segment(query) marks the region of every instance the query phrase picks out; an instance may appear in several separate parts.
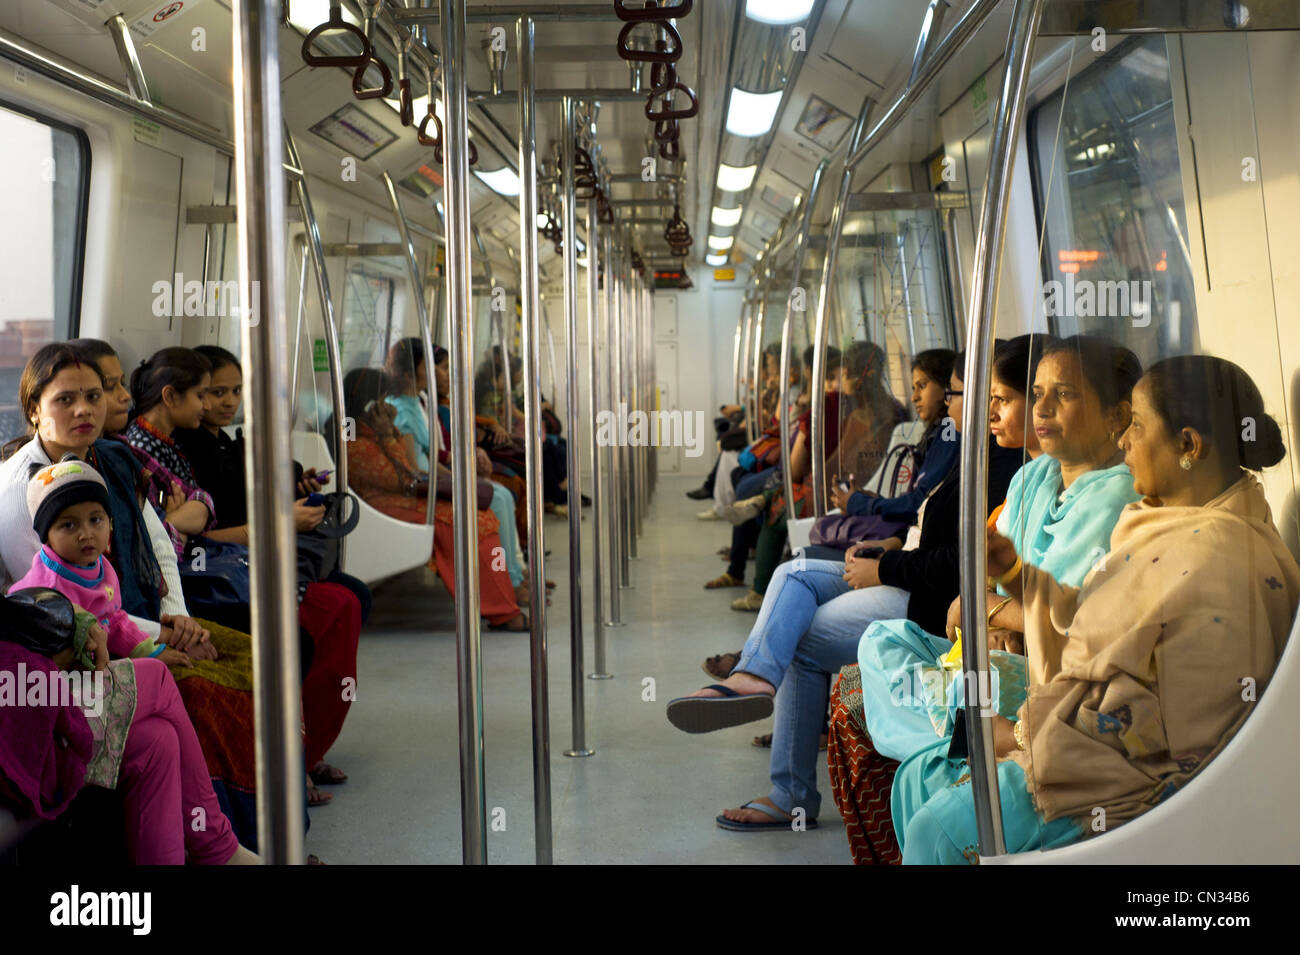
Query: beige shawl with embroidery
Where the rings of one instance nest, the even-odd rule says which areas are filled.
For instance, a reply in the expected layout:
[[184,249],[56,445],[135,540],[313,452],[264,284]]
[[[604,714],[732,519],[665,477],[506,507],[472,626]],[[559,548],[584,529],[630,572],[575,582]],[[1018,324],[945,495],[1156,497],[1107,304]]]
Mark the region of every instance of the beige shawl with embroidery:
[[1139,501],[1125,508],[1111,535],[1111,550],[1078,590],[1061,586],[1034,568],[1026,567],[1026,638],[1032,687],[1019,715],[1028,722],[1029,751],[1012,754],[1024,769],[1036,806],[1048,821],[1063,816],[1097,817],[1096,807],[1104,808],[1106,828],[1136,816],[1176,791],[1232,738],[1267,685],[1283,649],[1300,596],[1300,569],[1277,533],[1259,480],[1248,474],[1203,507],[1162,507]]

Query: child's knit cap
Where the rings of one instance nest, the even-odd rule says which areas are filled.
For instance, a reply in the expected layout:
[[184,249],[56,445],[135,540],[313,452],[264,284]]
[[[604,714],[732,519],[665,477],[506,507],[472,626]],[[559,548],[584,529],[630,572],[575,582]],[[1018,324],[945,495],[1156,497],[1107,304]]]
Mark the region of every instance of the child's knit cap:
[[28,508],[33,520],[33,528],[42,542],[46,543],[49,530],[59,515],[70,506],[89,501],[97,502],[108,508],[108,493],[105,481],[91,466],[70,454],[61,461],[38,470],[29,481],[27,492]]

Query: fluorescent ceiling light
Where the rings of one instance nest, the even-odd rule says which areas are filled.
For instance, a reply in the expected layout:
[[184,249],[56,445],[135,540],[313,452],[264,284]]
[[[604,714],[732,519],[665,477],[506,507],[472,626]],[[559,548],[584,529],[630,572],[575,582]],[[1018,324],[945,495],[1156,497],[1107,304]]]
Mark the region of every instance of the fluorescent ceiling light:
[[777,25],[794,23],[806,19],[813,7],[815,0],[746,0],[745,15],[749,18],[767,24]]
[[708,238],[708,246],[712,249],[719,251],[725,251],[731,248],[734,242],[734,236],[720,237],[710,235]]
[[742,217],[743,207],[738,207],[731,209],[725,209],[718,207],[713,207],[711,221],[715,225],[721,227],[729,227],[737,225]]
[[543,213],[538,213],[536,217],[536,226],[539,230],[545,227],[549,221],[549,217]]
[[744,167],[736,167],[721,163],[718,169],[717,188],[724,191],[737,192],[747,190],[752,184],[758,170],[757,164]]
[[516,173],[508,167],[504,167],[498,170],[487,172],[473,170],[474,174],[490,188],[501,196],[516,197],[520,194],[521,186]]
[[[290,24],[307,33],[329,20],[330,8],[329,0],[295,0],[290,5]],[[344,21],[356,25],[361,25],[354,15],[344,7],[342,11]],[[326,31],[323,36],[334,35],[330,31]]]
[[[412,112],[414,125],[418,125],[428,113],[428,94],[418,97],[414,97],[412,101]],[[400,99],[396,95],[384,98],[385,104],[400,114]],[[441,96],[434,100],[435,113],[441,121],[443,117]],[[427,135],[432,135],[435,130],[426,128]]]
[[783,95],[784,90],[780,89],[767,93],[752,93],[738,88],[732,88],[730,103],[726,120],[726,130],[734,135],[744,137],[754,137],[764,135],[771,129]]
[[727,256],[725,253],[707,254],[705,260],[708,265],[715,267],[717,267],[725,265],[727,261]]

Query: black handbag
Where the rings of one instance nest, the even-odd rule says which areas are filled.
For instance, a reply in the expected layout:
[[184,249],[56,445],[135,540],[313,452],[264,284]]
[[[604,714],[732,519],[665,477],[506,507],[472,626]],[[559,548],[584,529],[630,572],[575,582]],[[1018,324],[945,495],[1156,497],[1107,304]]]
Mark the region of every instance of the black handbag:
[[178,563],[185,600],[198,617],[206,619],[221,618],[221,609],[251,604],[251,585],[248,548],[242,544],[220,541],[198,535],[189,538],[184,558]]
[[12,592],[0,602],[0,639],[17,644],[35,653],[49,657],[73,646],[76,622],[73,604],[65,595],[49,588],[35,587]]
[[351,492],[342,491],[324,494],[326,513],[324,519],[314,530],[297,535],[297,548],[298,577],[300,583],[314,583],[328,578],[339,566],[341,549],[340,540],[356,528],[360,518],[360,508],[356,497]]

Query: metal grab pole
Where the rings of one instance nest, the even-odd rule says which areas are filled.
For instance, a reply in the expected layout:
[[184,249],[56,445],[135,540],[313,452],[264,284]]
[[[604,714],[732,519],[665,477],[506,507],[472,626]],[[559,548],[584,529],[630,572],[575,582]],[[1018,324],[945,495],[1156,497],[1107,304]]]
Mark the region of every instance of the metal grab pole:
[[[634,412],[641,411],[639,384],[639,366],[636,343],[641,309],[640,304],[641,295],[639,278],[634,278],[629,288],[629,300],[628,321],[623,330],[622,342],[625,366],[628,370],[628,378],[625,384],[628,400],[629,423]],[[643,448],[639,445],[633,445],[629,439],[627,448],[628,480],[627,506],[625,510],[628,527],[628,555],[630,559],[639,559],[640,511],[640,462]]]
[[575,173],[576,139],[575,102],[570,96],[562,100],[562,178],[563,282],[566,323],[568,463],[568,502],[571,671],[572,745],[564,754],[573,758],[593,755],[594,750],[587,747],[585,739],[585,701],[581,563],[581,519],[578,360],[577,337],[577,251]]
[[604,512],[605,483],[600,471],[602,454],[601,443],[598,439],[601,404],[600,397],[599,343],[600,315],[599,275],[601,230],[595,198],[587,201],[587,307],[588,355],[586,372],[590,402],[592,485],[592,511],[593,525],[592,546],[593,594],[592,613],[594,644],[594,670],[588,676],[592,679],[609,679],[612,675],[607,671],[603,591],[605,579],[601,529]]
[[[405,216],[401,208],[394,184],[389,173],[385,170],[382,177],[398,226],[402,245],[405,251],[408,274],[419,323],[424,352],[425,382],[428,399],[426,411],[427,419],[427,432],[431,437],[440,432],[437,410],[438,401],[433,358],[433,337],[431,324],[423,294],[423,287],[413,244]],[[436,495],[428,494],[426,505],[426,524],[431,526],[434,522]],[[430,472],[436,471],[435,460],[429,460]]]
[[[617,397],[615,382],[613,325],[617,306],[616,258],[614,252],[613,229],[609,228],[602,233],[605,292],[604,296],[603,337],[606,366],[603,395],[608,409],[617,421]],[[600,515],[604,523],[603,533],[606,541],[609,564],[608,582],[609,590],[609,618],[606,624],[611,627],[623,627],[620,588],[614,569],[619,565],[618,499],[616,493],[606,493]],[[606,470],[605,491],[619,488],[616,439],[602,449]],[[601,524],[597,523],[595,532],[602,533]],[[608,503],[608,509],[603,508],[604,503]]]
[[778,421],[783,463],[782,471],[787,513],[790,519],[796,518],[793,475],[788,456],[792,444],[789,409],[789,373],[791,361],[793,317],[796,291],[804,291],[805,300],[801,309],[806,318],[806,292],[800,286],[804,256],[808,247],[813,214],[822,181],[830,160],[826,157],[816,166],[804,205],[792,267],[791,286],[787,295],[785,315],[782,326],[778,394]]
[[454,556],[463,862],[467,864],[487,864],[486,813],[483,756],[483,723],[479,620],[480,604],[478,570],[476,479],[472,381],[474,354],[471,289],[470,220],[465,52],[465,0],[439,0],[443,74],[442,93],[444,111],[444,190],[448,310],[453,319],[450,353],[454,527]]
[[[814,331],[812,380],[810,384],[810,443],[813,517],[820,517],[826,514],[825,439],[824,433],[826,349],[829,328],[830,302],[847,204],[854,170],[846,160],[828,228],[827,245],[819,289]],[[868,96],[863,103],[847,148],[849,155],[855,150],[863,134],[873,101]]]
[[528,555],[530,590],[530,680],[532,709],[535,852],[537,865],[552,864],[552,828],[550,743],[543,522],[543,474],[540,444],[537,439],[541,419],[538,252],[536,221],[537,215],[535,77],[535,26],[532,17],[521,17],[516,24],[519,81],[520,259],[524,401],[526,432]]
[[[291,380],[291,408],[290,417],[291,427],[296,426],[299,400],[299,383],[302,335],[305,318],[305,291],[308,262],[307,244],[304,237],[298,236],[294,244],[300,255],[298,293],[293,350],[293,358]],[[205,233],[210,236],[210,229],[205,226]]]
[[[335,411],[334,445],[331,450],[335,460],[335,488],[342,491],[348,488],[348,465],[345,440],[346,435],[345,410],[343,406],[343,376],[340,346],[320,231],[304,176],[295,177],[295,188],[303,214],[307,249],[310,254],[321,306],[326,345],[329,354],[331,401]],[[292,164],[296,167],[302,168],[295,140],[286,124],[284,128],[285,146]],[[346,538],[339,542],[346,549]]]
[[[763,337],[767,307],[768,278],[765,274],[760,281],[760,298],[755,320],[752,362],[753,385],[751,389],[752,405],[752,413],[747,415],[750,444],[756,442],[759,434],[763,431],[766,425],[760,420],[762,416],[761,409],[763,388],[762,373]],[[764,264],[764,272],[769,271]]]
[[248,417],[244,475],[250,492],[248,502],[258,835],[260,853],[265,864],[301,864],[305,826],[298,638],[293,511],[293,481],[286,337],[284,252],[286,244],[284,183],[283,179],[278,22],[279,4],[273,0],[242,0],[233,5],[232,35],[236,189],[242,330],[242,374],[249,402],[258,415]]
[[[991,137],[979,233],[975,250],[964,379],[963,434],[960,463],[961,595],[964,676],[971,687],[970,677],[989,674],[986,613],[986,561],[985,536],[988,448],[986,425],[989,413],[994,324],[999,290],[999,275],[1007,222],[1007,209],[1015,151],[1025,108],[1025,96],[1035,40],[1042,14],[1044,0],[1016,0],[1004,60],[1006,67]],[[976,693],[967,693],[965,704],[969,759],[981,856],[1006,854],[991,717],[983,714]]]
[[490,258],[480,232],[476,225],[471,222],[471,234],[483,263],[484,277],[488,285],[490,302],[489,313],[489,326],[492,334],[496,335],[504,384],[504,396],[501,420],[502,427],[508,432],[512,432],[514,415],[513,388],[508,341],[505,324],[501,312],[495,308],[495,277],[492,271]]
[[[618,264],[618,309],[612,328],[610,351],[615,357],[616,378],[615,395],[620,421],[618,440],[615,450],[617,482],[615,486],[614,502],[617,507],[615,518],[618,524],[619,586],[625,589],[631,588],[630,565],[630,497],[629,459],[627,443],[627,408],[625,397],[627,378],[626,352],[624,342],[629,301],[628,288],[632,281],[630,246],[625,244],[620,249]],[[630,233],[625,240],[630,242]]]

